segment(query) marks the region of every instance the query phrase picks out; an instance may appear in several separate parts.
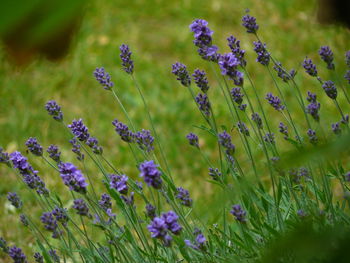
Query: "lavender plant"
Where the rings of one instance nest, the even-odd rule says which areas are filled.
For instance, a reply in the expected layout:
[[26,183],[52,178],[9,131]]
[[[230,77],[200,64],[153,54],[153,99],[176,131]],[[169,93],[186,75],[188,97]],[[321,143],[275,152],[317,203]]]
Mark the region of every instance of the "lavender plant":
[[[97,138],[90,135],[91,131],[80,118],[67,125],[60,106],[52,100],[45,105],[48,114],[61,124],[79,162],[71,163],[68,156],[55,145],[50,145],[45,152],[35,137],[29,138],[25,144],[32,157],[39,158],[52,169],[52,177],[61,178],[71,202],[63,202],[54,189],[48,189],[44,180],[20,151],[9,153],[0,148],[0,163],[6,164],[35,197],[38,205],[43,209],[40,218],[41,226],[30,212],[31,207],[14,192],[7,193],[7,200],[16,208],[20,222],[31,232],[36,242],[34,255],[25,255],[21,247],[7,245],[7,240],[0,236],[1,251],[15,262],[148,262],[262,262],[270,242],[296,228],[298,224],[307,221],[311,228],[320,232],[338,224],[344,229],[349,229],[350,173],[346,164],[338,159],[305,158],[302,163],[293,162],[284,148],[291,148],[299,155],[321,149],[334,142],[349,142],[348,114],[338,101],[340,95],[333,80],[323,81],[311,59],[306,58],[302,64],[307,74],[317,78],[326,96],[330,98],[341,115],[341,121],[328,123],[321,116],[321,98],[312,92],[318,88],[311,87],[307,94],[307,107],[297,82],[295,70],[288,71],[276,60],[258,35],[259,26],[255,17],[247,14],[241,19],[247,32],[255,37],[254,45],[258,63],[266,69],[277,91],[278,97],[271,91],[264,96],[259,92],[247,68],[246,51],[241,48],[240,41],[233,36],[227,38],[229,51],[219,52],[219,48],[213,44],[213,32],[208,26],[208,22],[197,18],[190,26],[198,53],[205,63],[209,63],[224,98],[225,105],[230,113],[230,119],[218,122],[211,92],[215,87],[209,84],[208,73],[196,68],[191,76],[186,65],[176,62],[172,67],[172,72],[181,85],[188,89],[197,109],[203,118],[203,125],[196,125],[203,141],[210,137],[217,141],[217,154],[211,155],[204,151],[205,143],[200,145],[198,135],[193,132],[186,135],[188,143],[203,159],[208,171],[207,179],[217,194],[223,196],[216,205],[219,213],[207,221],[196,209],[196,202],[190,191],[178,185],[179,179],[172,174],[163,150],[162,142],[155,129],[152,116],[135,75],[132,54],[128,45],[120,45],[121,68],[131,77],[142,100],[152,129],[147,130],[135,125],[119,97],[111,75],[102,67],[95,69],[94,76],[100,85],[115,98],[127,120],[127,124],[115,119],[112,123],[121,143],[128,144],[136,165],[134,170],[145,183],[145,188],[137,179],[114,166]],[[305,119],[296,119],[287,101],[279,79],[290,88],[300,109],[305,115]],[[322,46],[319,53],[328,70],[336,70],[336,58],[328,46]],[[96,186],[85,163],[94,164],[100,173],[93,178],[100,181],[101,186]],[[293,255],[281,254],[274,262],[293,262]],[[326,255],[312,255],[312,262],[324,262]],[[346,54],[346,63],[350,64],[349,50]],[[248,89],[252,89],[255,97],[249,96]],[[278,78],[273,77],[271,67],[275,70]],[[195,96],[195,87],[201,91]],[[272,114],[269,105],[276,109]],[[349,81],[349,71],[344,78]]]

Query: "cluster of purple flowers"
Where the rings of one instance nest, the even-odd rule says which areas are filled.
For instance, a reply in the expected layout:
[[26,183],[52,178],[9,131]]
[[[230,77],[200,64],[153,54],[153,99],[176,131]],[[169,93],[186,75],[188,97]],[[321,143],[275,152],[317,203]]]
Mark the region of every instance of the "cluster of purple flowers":
[[185,206],[190,207],[192,206],[193,201],[190,197],[189,191],[181,187],[178,187],[177,189],[177,193],[176,198],[180,200],[181,200],[181,204]]
[[99,145],[98,142],[97,138],[91,136],[87,139],[86,144],[92,149],[93,153],[97,154],[101,154],[103,153],[103,149],[102,146]]
[[242,223],[245,223],[246,221],[246,210],[245,212],[239,204],[237,204],[232,206],[232,210],[230,212],[235,218],[238,221]]
[[284,135],[284,139],[288,139],[289,135],[288,130],[288,128],[284,123],[280,122],[279,127],[279,132],[283,134]]
[[258,24],[256,22],[256,18],[248,14],[244,16],[243,15],[242,21],[242,25],[247,29],[247,33],[251,33],[255,34],[259,28]]
[[115,126],[115,130],[119,135],[123,141],[128,142],[133,142],[134,140],[134,134],[130,131],[128,126],[125,124],[121,122],[116,119],[111,123]]
[[345,60],[346,64],[348,67],[349,68],[344,76],[344,77],[348,82],[350,85],[350,50],[346,52],[345,56]]
[[28,150],[28,151],[37,156],[42,156],[43,154],[43,149],[41,145],[38,142],[36,138],[31,137],[31,138],[28,139],[25,144],[27,146]]
[[178,81],[180,81],[183,86],[188,87],[191,85],[191,78],[189,74],[185,65],[179,62],[176,62],[176,63],[172,65],[172,73],[176,76]]
[[209,170],[209,175],[213,180],[218,181],[219,179],[219,177],[220,179],[222,175],[218,168],[214,168],[210,167]]
[[151,160],[150,161],[146,161],[140,164],[139,167],[140,173],[140,177],[143,177],[146,184],[155,188],[156,189],[160,189],[162,185],[161,172],[157,169],[158,165],[153,162],[155,161]]
[[51,144],[53,145],[51,145],[47,148],[47,152],[49,155],[49,157],[57,163],[61,162],[60,161],[60,157],[61,153],[59,150],[58,146]]
[[20,220],[23,225],[27,227],[28,225],[29,227],[29,222],[27,216],[24,214],[20,214]]
[[20,152],[17,151],[10,154],[10,160],[11,160],[14,167],[14,168],[18,169],[19,173],[23,176],[23,180],[28,187],[32,189],[35,189],[38,194],[48,194],[48,190],[46,189],[45,184],[42,180],[38,175],[38,171],[34,170],[27,160],[27,158],[23,156]]
[[207,93],[208,89],[209,91],[209,86],[205,71],[204,70],[202,71],[198,69],[196,69],[192,75],[193,77],[193,79],[196,84],[201,90],[203,93]]
[[317,77],[317,71],[315,63],[314,65],[311,59],[308,59],[307,56],[304,60],[303,65],[304,68],[306,73],[308,73],[310,76]]
[[318,136],[317,138],[316,133],[314,130],[310,129],[308,129],[307,134],[309,138],[310,143],[313,144],[317,144],[318,140]]
[[111,80],[111,76],[107,73],[103,67],[99,68],[96,68],[93,74],[98,82],[103,86],[103,88],[107,90],[111,90],[113,88],[114,84]]
[[86,188],[88,184],[87,183],[81,171],[76,168],[73,164],[69,163],[60,163],[58,166],[60,174],[61,177],[65,185],[68,186],[70,190],[80,193],[84,194],[87,190]]
[[276,62],[273,67],[277,73],[279,78],[281,78],[284,82],[288,82],[289,80],[293,79],[296,74],[296,72],[293,68],[289,73],[281,66],[283,65],[279,62]]
[[131,56],[132,52],[130,50],[128,45],[124,44],[123,43],[120,47],[120,57],[122,61],[122,65],[125,72],[129,74],[132,74],[134,69],[134,64],[132,60],[131,61]]
[[148,217],[153,220],[156,216],[156,206],[155,208],[152,204],[148,203],[146,206],[146,213],[147,217]]
[[327,64],[327,68],[331,70],[334,70],[335,68],[335,66],[333,62],[334,58],[333,52],[332,51],[329,46],[321,46],[319,50],[319,54],[322,60]]
[[205,237],[199,229],[195,228],[194,233],[192,233],[196,236],[194,244],[189,240],[184,240],[184,241],[187,246],[197,250],[201,250],[205,249],[206,238]]
[[233,80],[234,84],[238,86],[242,86],[243,84],[243,73],[239,71],[237,69],[240,64],[240,62],[238,58],[232,53],[226,53],[228,54],[220,55],[218,62],[219,65],[221,70],[221,74],[228,77]]
[[232,54],[238,59],[241,66],[244,67],[245,67],[247,63],[245,59],[244,60],[245,50],[241,49],[240,45],[240,41],[233,36],[232,35],[227,38],[228,44],[229,48],[230,47]]
[[271,93],[267,93],[265,99],[269,101],[268,102],[275,110],[280,111],[285,109],[285,107],[286,106],[282,105],[280,98],[276,97],[278,96],[273,96],[273,94]]
[[80,161],[84,160],[84,155],[81,151],[81,146],[75,137],[72,139],[68,141],[71,143],[72,147],[72,152],[76,154],[77,155],[77,159]]
[[326,93],[328,97],[334,100],[336,100],[337,96],[337,90],[333,81],[329,80],[330,81],[325,81],[322,86],[322,87]]
[[186,138],[188,139],[190,145],[195,146],[193,147],[199,148],[199,140],[197,135],[191,132],[192,133],[187,134]]
[[73,202],[73,208],[78,212],[76,213],[82,216],[89,216],[89,208],[85,201],[83,200],[85,199],[75,199]]
[[211,106],[208,96],[205,94],[199,93],[195,98],[196,101],[198,105],[199,109],[204,115],[208,117],[210,116],[210,112]]
[[240,121],[238,122],[237,123],[237,127],[240,133],[241,133],[246,136],[250,136],[250,133],[248,128],[244,122]]
[[10,158],[8,153],[4,151],[2,147],[0,147],[0,163],[3,163],[7,165],[10,165]]
[[232,87],[230,94],[231,92],[231,96],[234,102],[236,102],[239,106],[238,105],[239,109],[240,109],[244,111],[247,105],[246,104],[242,104],[243,100],[244,94],[242,94],[241,89],[240,87],[234,87],[233,89]]
[[67,209],[56,206],[52,211],[52,213],[55,217],[57,221],[61,223],[63,226],[67,226],[67,224],[69,220],[69,218],[67,213]]
[[36,252],[33,257],[34,257],[35,261],[35,262],[40,263],[44,263],[44,259],[42,255],[38,252]]
[[63,119],[63,114],[61,110],[61,107],[55,102],[57,101],[52,100],[50,101],[48,101],[45,106],[46,109],[50,116],[51,115],[55,120],[59,121],[62,121]]
[[251,116],[252,121],[254,121],[259,129],[262,129],[263,127],[263,123],[261,118],[259,114],[255,112],[255,114],[254,112]]
[[267,66],[269,64],[270,60],[270,54],[267,50],[266,48],[266,44],[264,44],[259,41],[258,42],[254,42],[254,46],[255,46],[254,50],[257,54],[258,55],[256,61],[260,63],[265,66]]
[[340,123],[338,122],[331,124],[331,127],[334,134],[339,135],[341,134],[341,130]]
[[275,138],[274,133],[265,133],[267,134],[263,136],[264,141],[271,144],[275,144]]
[[171,244],[172,238],[170,234],[170,232],[175,235],[181,234],[180,233],[182,229],[181,225],[178,222],[178,217],[176,213],[172,211],[168,211],[170,212],[164,213],[159,217],[154,217],[151,223],[147,226],[148,230],[152,233],[150,237],[155,238],[162,240],[164,245],[166,246],[170,246]]
[[51,232],[52,232],[52,238],[56,238],[55,239],[59,238],[62,234],[61,230],[59,230],[57,221],[55,217],[52,212],[44,212],[40,218],[41,221],[44,225],[45,229]]
[[25,255],[21,249],[15,246],[11,246],[13,247],[9,247],[8,251],[8,255],[13,259],[14,263],[27,263],[27,260]]
[[308,91],[307,101],[309,101],[310,102],[307,107],[306,109],[307,113],[308,113],[312,116],[314,120],[319,121],[320,119],[318,112],[319,112],[321,104],[316,100],[317,98],[316,94],[312,93],[313,92]]
[[88,129],[84,124],[82,119],[78,119],[80,120],[73,120],[72,124],[68,125],[68,128],[70,128],[72,133],[74,134],[77,139],[81,141],[86,142],[90,135],[88,131]]
[[110,186],[113,190],[114,189],[121,194],[126,195],[128,192],[128,183],[127,185],[128,178],[127,176],[123,174],[123,175],[110,174],[109,176],[110,182]]
[[[102,194],[100,199],[98,202],[99,206],[105,211],[109,218],[109,219],[107,222],[107,224],[111,223],[111,219],[116,217],[116,214],[112,213],[112,205],[111,198],[108,194],[104,193],[105,194]],[[101,223],[102,220],[98,214],[95,214],[95,223]]]
[[226,131],[222,131],[224,132],[218,134],[219,140],[220,145],[224,147],[225,149],[226,154],[230,156],[234,156],[233,155],[235,151],[235,147],[233,143],[232,145],[231,137]]
[[14,192],[10,192],[7,194],[7,198],[11,204],[15,207],[19,209],[21,208],[23,204],[21,200],[18,195]]
[[190,29],[194,34],[195,39],[193,42],[198,48],[198,52],[201,57],[206,60],[216,61],[218,56],[216,52],[218,50],[217,46],[213,45],[212,44],[212,37],[213,31],[209,29],[208,24],[208,22],[202,19],[197,19],[193,21],[194,22],[190,25]]

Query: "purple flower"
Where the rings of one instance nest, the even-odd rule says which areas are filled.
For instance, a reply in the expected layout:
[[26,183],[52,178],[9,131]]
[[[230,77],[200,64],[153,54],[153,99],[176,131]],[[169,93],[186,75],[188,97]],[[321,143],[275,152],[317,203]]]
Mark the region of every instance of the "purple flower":
[[229,76],[231,79],[235,79],[237,74],[236,72],[237,70],[238,65],[240,65],[240,63],[239,61],[233,53],[226,53],[228,54],[221,55],[218,62],[219,65],[221,70],[221,74]]
[[30,152],[35,155],[38,156],[42,156],[43,152],[43,148],[42,147],[38,142],[36,138],[30,137],[26,142],[25,144]]
[[245,110],[247,106],[247,104],[242,104],[238,106],[239,109],[243,111],[245,111]]
[[317,135],[316,137],[316,132],[314,130],[310,129],[308,129],[307,134],[309,138],[310,143],[313,144],[317,144],[318,140]]
[[205,248],[206,239],[202,233],[199,229],[195,229],[194,234],[195,235],[196,235],[195,241],[194,245],[190,240],[184,240],[185,244],[190,247],[197,250],[200,250]]
[[332,130],[334,133],[334,134],[338,135],[342,134],[341,133],[340,123],[338,122],[331,124]]
[[311,59],[308,59],[307,57],[304,59],[303,66],[306,72],[307,73],[311,76],[316,77],[317,75],[317,71],[315,63],[314,65]]
[[250,133],[248,128],[244,122],[239,121],[237,124],[238,129],[240,133],[244,134],[246,136],[250,136]]
[[89,137],[86,142],[87,145],[92,149],[93,153],[97,154],[98,155],[102,154],[103,153],[103,149],[102,147],[98,145],[98,140],[94,137]]
[[99,205],[104,211],[108,211],[106,210],[111,209],[112,205],[111,198],[108,194],[105,193],[101,195],[101,198],[98,203],[99,203]]
[[4,148],[0,147],[0,163],[3,163],[9,166],[10,164],[10,158],[8,153],[3,151],[3,149]]
[[280,111],[285,109],[285,106],[281,104],[281,100],[276,96],[272,96],[274,95],[271,93],[267,93],[265,99],[269,101],[268,102],[275,110]]
[[232,210],[230,212],[235,218],[238,221],[242,223],[245,223],[246,221],[246,210],[245,212],[239,204],[237,204],[232,206]]
[[334,58],[333,52],[332,51],[329,46],[321,46],[319,50],[319,54],[322,60],[327,64],[327,68],[331,70],[334,70],[335,68],[335,66],[333,62]]
[[111,90],[114,85],[114,84],[111,80],[111,76],[107,73],[103,67],[99,68],[96,68],[93,74],[98,82],[102,85],[105,90]]
[[62,234],[60,230],[58,230],[58,226],[57,221],[54,216],[52,212],[44,212],[40,218],[41,221],[44,225],[45,229],[51,232],[52,232],[52,238],[56,238],[57,239]]
[[284,82],[288,82],[290,80],[295,76],[295,71],[293,70],[289,71],[291,72],[289,73],[283,68],[281,63],[280,62],[276,62],[273,67],[277,73],[279,78],[281,78]]
[[80,161],[84,160],[84,155],[81,151],[81,146],[78,141],[77,141],[75,137],[72,139],[68,141],[71,143],[72,147],[72,152],[76,154],[77,155],[77,159]]
[[11,258],[13,259],[14,263],[27,263],[27,260],[25,255],[21,249],[15,246],[11,247],[9,247],[8,253]]
[[240,41],[235,38],[235,37],[231,35],[231,36],[227,38],[228,44],[229,48],[230,46],[231,51],[239,61],[241,66],[244,67],[245,67],[247,62],[246,61],[244,58],[245,52],[245,50],[242,50],[240,46]]
[[244,95],[242,94],[241,89],[240,87],[235,87],[231,89],[231,96],[234,101],[239,105],[241,105],[242,104]]
[[317,97],[316,94],[312,93],[313,92],[308,91],[308,95],[307,100],[311,103],[307,106],[306,110],[308,114],[309,113],[316,121],[319,121],[319,115],[318,113],[320,109],[320,103],[316,101]]
[[20,214],[20,220],[23,225],[27,227],[28,225],[29,227],[29,222],[27,216],[24,214]]
[[120,193],[121,194],[126,195],[128,191],[128,186],[127,184],[128,178],[127,176],[123,174],[123,175],[110,174],[109,176],[110,180],[110,187],[114,189]]
[[216,52],[218,51],[218,47],[215,45],[211,45],[213,46],[204,46],[197,49],[198,53],[202,58],[202,59],[216,62],[217,61],[219,56]]
[[275,138],[274,133],[266,133],[265,137],[264,135],[263,137],[264,141],[271,144],[275,144]]
[[9,246],[8,248],[7,243],[5,239],[1,237],[0,238],[0,247],[4,253],[8,253],[8,252]]
[[270,58],[270,54],[267,50],[266,48],[266,44],[264,44],[259,41],[258,42],[254,42],[254,46],[255,46],[254,50],[257,54],[258,55],[256,61],[262,64],[262,65],[267,66],[269,64]]
[[76,213],[82,216],[89,216],[89,209],[86,203],[83,199],[75,199],[73,202],[73,208],[78,212]]
[[59,150],[58,146],[51,144],[53,145],[50,145],[47,149],[47,153],[48,153],[50,158],[56,162],[58,163],[60,162],[60,158],[61,152]]
[[191,79],[187,70],[186,66],[183,64],[179,62],[176,62],[176,63],[172,65],[172,72],[177,78],[177,80],[181,82],[181,84],[185,86],[185,87],[189,87],[191,84]]
[[143,177],[146,184],[155,188],[156,189],[160,189],[162,184],[161,173],[158,169],[158,165],[155,164],[153,160],[149,161],[146,161],[140,164],[139,168],[140,172],[140,177]]
[[73,120],[72,124],[68,125],[68,128],[70,128],[72,133],[81,141],[83,141],[85,142],[90,136],[89,132],[88,134],[88,129],[84,124],[82,119],[78,119],[80,120]]
[[210,107],[211,107],[208,96],[205,94],[199,93],[196,97],[195,99],[201,112],[206,116],[209,117],[210,115]]
[[73,164],[69,163],[60,163],[58,166],[60,174],[61,177],[65,185],[69,187],[70,190],[84,194],[87,190],[86,188],[88,184],[87,184],[83,175],[80,170],[77,169]]
[[344,77],[348,82],[349,85],[350,83],[350,70],[348,70],[344,76]]
[[34,170],[32,166],[28,163],[27,158],[23,156],[20,152],[17,151],[10,154],[10,160],[11,160],[14,167],[14,168],[18,169],[20,174],[22,175],[24,183],[29,187],[29,188],[37,190],[36,191],[39,195],[44,194],[44,195],[48,194],[49,191],[46,189],[45,184],[38,175],[38,172]]
[[44,259],[42,255],[38,252],[36,252],[33,257],[34,257],[35,261],[35,262],[40,263],[44,263]]
[[58,121],[62,121],[63,119],[63,114],[61,110],[61,107],[55,102],[57,101],[52,100],[50,101],[48,101],[45,106],[46,109],[49,114],[49,115],[53,116],[54,119]]
[[123,141],[130,143],[134,142],[135,138],[135,135],[129,130],[128,126],[121,122],[116,119],[111,123],[115,126],[115,130],[119,135]]
[[232,156],[234,154],[235,150],[235,146],[232,144],[231,137],[226,131],[222,131],[224,132],[218,134],[219,142],[219,144],[225,148],[227,150],[225,151],[227,155]]
[[162,217],[165,223],[168,230],[174,234],[177,235],[181,232],[182,228],[178,223],[178,221],[177,223],[178,217],[176,213],[172,211],[170,211],[166,213],[162,213],[161,217]]
[[135,139],[140,149],[145,151],[149,153],[154,150],[153,144],[154,140],[154,138],[151,134],[149,130],[146,130],[142,129],[141,133],[139,130],[135,135]]
[[126,195],[122,195],[121,197],[126,204],[130,206],[132,206],[134,203],[134,192],[131,192],[129,197]]
[[181,204],[185,206],[190,207],[192,206],[193,200],[190,198],[189,191],[181,187],[178,187],[177,189],[177,193],[176,198],[180,200],[181,200]]
[[288,128],[284,123],[280,122],[279,127],[279,132],[283,134],[284,135],[284,139],[288,139],[289,135],[288,130]]
[[168,231],[167,226],[164,219],[161,217],[154,217],[150,225],[147,226],[148,229],[151,233],[151,237],[153,238],[157,238],[163,240],[164,240],[165,236],[169,234],[167,234]]
[[251,116],[252,121],[254,121],[259,129],[262,129],[263,127],[263,125],[262,120],[259,114],[257,113],[253,113]]
[[330,79],[329,81],[325,81],[322,86],[322,87],[326,93],[328,97],[334,100],[337,98],[337,90],[335,86],[334,81],[333,83]]
[[18,195],[14,192],[10,192],[7,194],[7,198],[10,203],[16,208],[20,209],[21,208],[23,204]]
[[246,29],[248,34],[249,33],[253,33],[255,34],[259,28],[259,27],[256,22],[256,18],[247,14],[242,18],[242,24]]
[[156,216],[156,207],[155,207],[149,203],[146,206],[146,213],[147,217],[148,217],[153,220]]
[[122,61],[122,65],[125,72],[129,74],[131,74],[133,73],[134,65],[133,61],[131,60],[131,56],[132,52],[130,50],[128,45],[124,44],[123,43],[120,47],[120,57]]
[[211,168],[210,166],[209,171],[209,176],[212,177],[213,180],[218,181],[219,179],[222,175],[218,168]]
[[198,69],[196,69],[192,75],[193,77],[193,79],[197,86],[200,88],[203,93],[207,93],[207,92],[209,89],[208,81],[206,75],[205,71],[202,71]]
[[63,226],[67,226],[67,224],[69,220],[68,214],[67,213],[67,209],[65,208],[61,208],[57,206],[52,210],[52,213],[55,217],[57,221],[61,223]]
[[195,146],[197,148],[199,148],[199,143],[198,139],[199,140],[197,135],[191,132],[192,133],[187,134],[186,138],[188,139],[190,145]]

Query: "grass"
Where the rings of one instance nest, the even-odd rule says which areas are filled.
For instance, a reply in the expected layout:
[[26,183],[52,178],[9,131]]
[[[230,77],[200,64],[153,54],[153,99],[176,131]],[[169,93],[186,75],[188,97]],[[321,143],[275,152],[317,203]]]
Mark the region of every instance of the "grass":
[[[120,95],[137,126],[150,129],[141,101],[131,80],[119,69],[118,46],[125,42],[131,46],[135,63],[135,74],[141,84],[155,120],[157,130],[165,147],[165,151],[176,181],[190,190],[194,197],[203,196],[202,200],[195,198],[198,202],[196,207],[200,212],[209,200],[217,198],[212,192],[211,186],[203,181],[207,178],[207,167],[193,149],[188,146],[185,136],[189,131],[197,131],[201,139],[201,144],[209,156],[214,153],[215,141],[190,125],[199,124],[200,115],[185,88],[181,87],[171,74],[171,64],[178,60],[185,63],[191,71],[204,64],[197,55],[188,26],[196,18],[206,19],[214,32],[214,40],[221,50],[226,50],[226,37],[232,34],[241,40],[243,48],[247,50],[248,68],[262,97],[274,87],[272,81],[260,65],[253,63],[255,56],[252,46],[253,37],[245,33],[239,21],[248,6],[260,25],[260,34],[272,52],[286,67],[298,69],[297,81],[304,94],[310,89],[317,94],[322,104],[320,115],[329,131],[331,123],[339,120],[336,110],[315,81],[305,75],[300,65],[305,55],[310,56],[318,65],[322,65],[317,53],[320,45],[329,45],[333,50],[339,72],[345,72],[344,53],[350,45],[347,30],[336,26],[320,26],[315,19],[316,1],[305,2],[300,0],[286,1],[218,1],[203,4],[203,1],[187,1],[175,2],[153,0],[149,1],[134,1],[127,5],[121,1],[91,2],[86,7],[86,12],[81,28],[77,34],[70,54],[58,64],[39,59],[24,68],[16,68],[8,62],[5,51],[0,50],[0,126],[1,130],[0,145],[10,152],[16,149],[25,150],[24,143],[29,136],[36,136],[44,146],[54,143],[61,146],[64,155],[74,157],[69,152],[70,145],[64,132],[47,115],[43,106],[48,99],[56,99],[62,106],[67,122],[81,117],[90,129],[92,134],[97,136],[113,163],[132,177],[137,178],[136,169],[131,164],[127,146],[121,142],[113,130],[111,122],[114,118],[126,121],[120,109],[109,93],[104,91],[93,78],[92,73],[96,67],[104,66],[111,75]],[[0,225],[5,226],[18,217],[6,207],[5,194],[19,188],[14,177],[6,168],[0,167],[2,182],[0,186],[0,217]],[[1,228],[0,234],[11,240],[18,240],[18,245],[30,244],[33,240],[22,228]],[[219,122],[231,126],[228,115],[219,90],[212,90]],[[51,187],[55,187],[58,192],[65,192],[58,175],[46,170],[39,171]],[[287,86],[283,87],[295,118],[302,118],[302,113]],[[272,110],[268,116],[274,119],[273,129],[277,135],[279,118]],[[212,87],[216,86],[212,71],[207,66]],[[30,158],[35,167],[44,167],[37,159]],[[327,76],[325,68],[319,67],[322,75]],[[233,135],[239,135],[235,129]],[[283,143],[279,137],[277,143]],[[208,215],[213,221],[214,215]]]

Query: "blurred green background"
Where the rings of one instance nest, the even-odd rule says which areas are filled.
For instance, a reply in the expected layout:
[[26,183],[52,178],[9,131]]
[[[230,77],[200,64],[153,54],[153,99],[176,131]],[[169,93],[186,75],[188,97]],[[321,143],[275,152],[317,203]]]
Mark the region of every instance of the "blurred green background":
[[[60,145],[64,159],[75,161],[64,129],[47,115],[44,106],[48,100],[54,99],[61,105],[67,123],[76,118],[83,118],[92,135],[97,137],[104,148],[107,158],[130,176],[137,178],[137,170],[127,147],[115,133],[111,123],[114,118],[127,122],[111,93],[104,90],[93,77],[94,68],[103,66],[111,76],[126,108],[138,127],[150,129],[141,100],[129,76],[120,69],[119,46],[123,43],[130,44],[135,64],[135,74],[143,89],[173,173],[178,184],[190,189],[195,197],[200,212],[208,200],[216,201],[211,185],[205,182],[208,167],[194,149],[187,145],[186,134],[191,131],[198,132],[205,153],[215,161],[217,156],[215,141],[206,134],[192,126],[203,124],[198,111],[186,89],[179,84],[171,73],[171,65],[177,61],[185,63],[191,72],[198,67],[207,70],[212,88],[211,94],[214,110],[221,124],[232,127],[228,112],[208,64],[200,59],[192,42],[193,38],[188,25],[196,18],[206,19],[214,33],[213,38],[222,53],[229,52],[225,39],[232,34],[241,40],[243,49],[247,51],[248,68],[262,97],[269,91],[276,93],[272,81],[262,66],[256,63],[253,48],[254,37],[246,33],[241,24],[241,18],[248,7],[260,26],[259,34],[272,53],[287,69],[294,68],[298,70],[297,81],[306,96],[307,89],[316,92],[321,102],[321,125],[330,132],[330,124],[340,119],[333,104],[327,99],[318,83],[304,74],[301,63],[307,54],[319,65],[320,74],[326,79],[331,78],[317,52],[321,45],[329,45],[333,50],[338,74],[342,77],[345,72],[344,54],[350,47],[349,30],[335,25],[328,26],[320,25],[316,19],[317,1],[285,0],[264,1],[260,0],[213,1],[193,0],[174,1],[158,0],[137,0],[133,1],[90,1],[79,11],[83,15],[80,27],[75,33],[69,53],[63,59],[53,62],[39,57],[23,67],[13,64],[4,45],[0,50],[0,146],[10,152],[16,150],[25,151],[24,144],[28,137],[35,136],[45,148],[52,143]],[[30,244],[33,240],[26,230],[15,227],[7,228],[8,224],[18,221],[18,215],[9,208],[6,198],[7,191],[19,191],[28,206],[34,200],[17,181],[13,173],[5,167],[0,167],[0,235],[21,245]],[[47,167],[40,160],[30,156],[30,160],[50,187],[64,195],[66,191],[57,173]],[[295,118],[301,127],[305,127],[302,113],[287,86],[281,83]],[[277,135],[281,116],[270,110],[269,116],[279,145],[284,146],[282,136]],[[95,180],[100,182],[101,176],[96,174]],[[232,131],[235,142],[237,131]],[[199,194],[204,198],[198,199]]]

